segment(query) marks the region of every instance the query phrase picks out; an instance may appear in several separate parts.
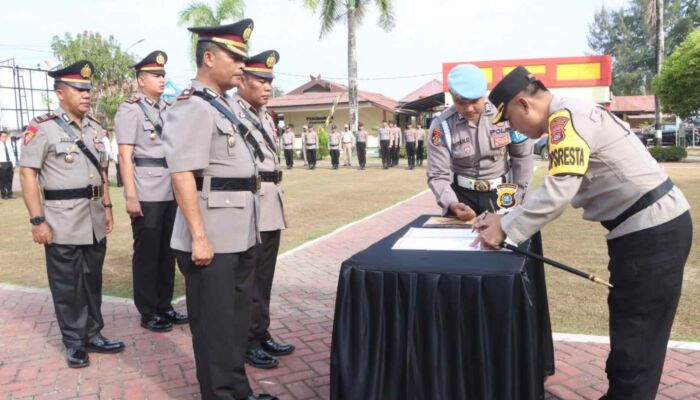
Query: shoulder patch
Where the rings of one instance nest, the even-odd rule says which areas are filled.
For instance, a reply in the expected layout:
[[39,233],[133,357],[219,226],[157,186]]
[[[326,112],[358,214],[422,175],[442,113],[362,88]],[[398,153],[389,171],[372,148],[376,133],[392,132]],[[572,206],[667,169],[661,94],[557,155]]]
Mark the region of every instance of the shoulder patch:
[[55,112],[50,112],[45,114],[34,118],[34,122],[35,121],[38,123],[42,123],[53,119],[57,117],[57,114],[53,113]]
[[141,99],[137,96],[135,95],[126,100],[127,103],[134,104],[136,103]]
[[512,130],[511,128],[510,132],[510,136],[511,142],[515,144],[519,144],[525,142],[528,138],[525,134],[518,132],[520,131]]
[[443,132],[438,129],[439,128],[434,128],[432,132],[431,139],[432,144],[439,147],[444,145],[443,144],[442,138],[443,136]]
[[23,138],[23,144],[26,145],[32,140],[38,130],[38,127],[32,124],[28,125],[24,133]]
[[568,109],[561,109],[550,115],[548,124],[549,138],[549,151],[550,155],[549,170],[549,175],[555,176],[560,175],[575,175],[582,176],[587,172],[589,163],[590,153],[590,148],[586,141],[580,135],[576,130],[573,124],[571,113]]
[[190,88],[186,88],[188,89],[184,89],[176,99],[179,100],[185,100],[190,99],[194,92],[195,91]]

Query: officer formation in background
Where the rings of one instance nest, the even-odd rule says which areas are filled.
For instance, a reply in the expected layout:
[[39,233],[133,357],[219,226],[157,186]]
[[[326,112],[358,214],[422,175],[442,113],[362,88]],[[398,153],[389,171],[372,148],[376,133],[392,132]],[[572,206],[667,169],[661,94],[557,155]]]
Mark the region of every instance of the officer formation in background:
[[[197,35],[195,78],[172,105],[162,101],[167,53],[156,49],[133,67],[139,91],[119,107],[115,120],[119,170],[134,238],[132,267],[135,305],[141,316],[141,327],[154,332],[169,332],[175,324],[189,323],[202,399],[277,399],[273,395],[253,393],[244,364],[263,369],[278,367],[279,358],[295,351],[292,345],[276,341],[269,333],[271,291],[282,232],[287,226],[283,205],[281,153],[287,170],[294,167],[294,125],[278,133],[266,108],[280,54],[272,49],[251,56],[248,51],[254,21],[245,19],[229,25],[188,28]],[[485,248],[497,248],[507,239],[520,244],[561,214],[568,203],[584,209],[584,219],[599,221],[608,229],[611,280],[616,289],[609,294],[611,349],[606,369],[610,381],[609,398],[652,399],[658,387],[667,343],[680,294],[684,266],[689,250],[692,230],[687,201],[637,139],[615,116],[592,102],[556,97],[523,67],[516,68],[497,85],[486,99],[486,78],[475,65],[457,65],[448,75],[448,88],[455,103],[433,120],[427,132],[420,123],[401,129],[392,121],[384,121],[378,133],[383,170],[398,166],[400,148],[405,147],[408,169],[422,166],[427,149],[427,182],[444,214],[468,221],[480,214],[478,242]],[[55,111],[34,119],[24,133],[19,173],[34,241],[44,245],[49,283],[69,367],[78,368],[90,365],[88,352],[119,353],[126,344],[102,336],[101,293],[103,263],[113,219],[106,169],[108,162],[104,129],[90,116],[92,63],[86,59],[50,73],[60,105]],[[353,166],[352,155],[355,151],[359,168],[365,170],[368,133],[361,122],[357,134],[332,125],[327,144],[333,169]],[[548,131],[551,160],[543,187],[526,194],[533,173],[532,140]],[[11,196],[11,174],[19,156],[7,142],[7,134],[0,131],[0,187],[3,198]],[[301,128],[303,163],[313,171],[321,142],[313,124]],[[187,314],[176,312],[171,305],[176,263],[185,278]]]

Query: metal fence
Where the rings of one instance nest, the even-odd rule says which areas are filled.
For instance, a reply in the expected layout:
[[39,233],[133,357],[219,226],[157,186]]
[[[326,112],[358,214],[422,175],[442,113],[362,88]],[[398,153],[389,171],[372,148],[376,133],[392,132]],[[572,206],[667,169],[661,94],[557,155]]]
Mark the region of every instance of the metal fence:
[[57,99],[53,90],[53,80],[48,77],[47,70],[20,67],[14,64],[14,59],[4,61],[0,68],[0,127],[16,132],[21,130],[35,117],[51,111],[57,103]]

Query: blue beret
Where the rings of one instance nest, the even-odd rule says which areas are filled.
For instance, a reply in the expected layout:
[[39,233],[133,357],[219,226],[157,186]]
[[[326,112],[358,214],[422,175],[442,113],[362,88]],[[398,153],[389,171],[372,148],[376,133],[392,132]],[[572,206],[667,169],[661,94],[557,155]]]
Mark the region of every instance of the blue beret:
[[448,86],[450,91],[455,95],[463,99],[478,99],[482,97],[486,94],[487,84],[484,74],[479,68],[471,64],[463,64],[455,67],[448,73]]

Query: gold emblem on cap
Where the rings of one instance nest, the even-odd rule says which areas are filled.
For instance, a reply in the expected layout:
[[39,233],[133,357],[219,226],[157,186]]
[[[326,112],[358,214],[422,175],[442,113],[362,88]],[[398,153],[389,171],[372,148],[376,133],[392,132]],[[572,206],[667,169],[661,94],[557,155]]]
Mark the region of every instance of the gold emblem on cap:
[[90,78],[91,74],[92,76],[92,71],[89,65],[90,64],[85,64],[82,68],[80,72],[81,77],[86,78]]
[[253,27],[251,23],[245,30],[244,30],[242,38],[243,38],[244,42],[246,42],[249,40],[253,30]]
[[269,55],[266,61],[266,66],[270,68],[272,68],[276,63],[276,58],[274,54],[274,53]]
[[163,54],[162,53],[158,53],[156,60],[157,64],[162,65],[166,64],[165,63],[165,58]]

